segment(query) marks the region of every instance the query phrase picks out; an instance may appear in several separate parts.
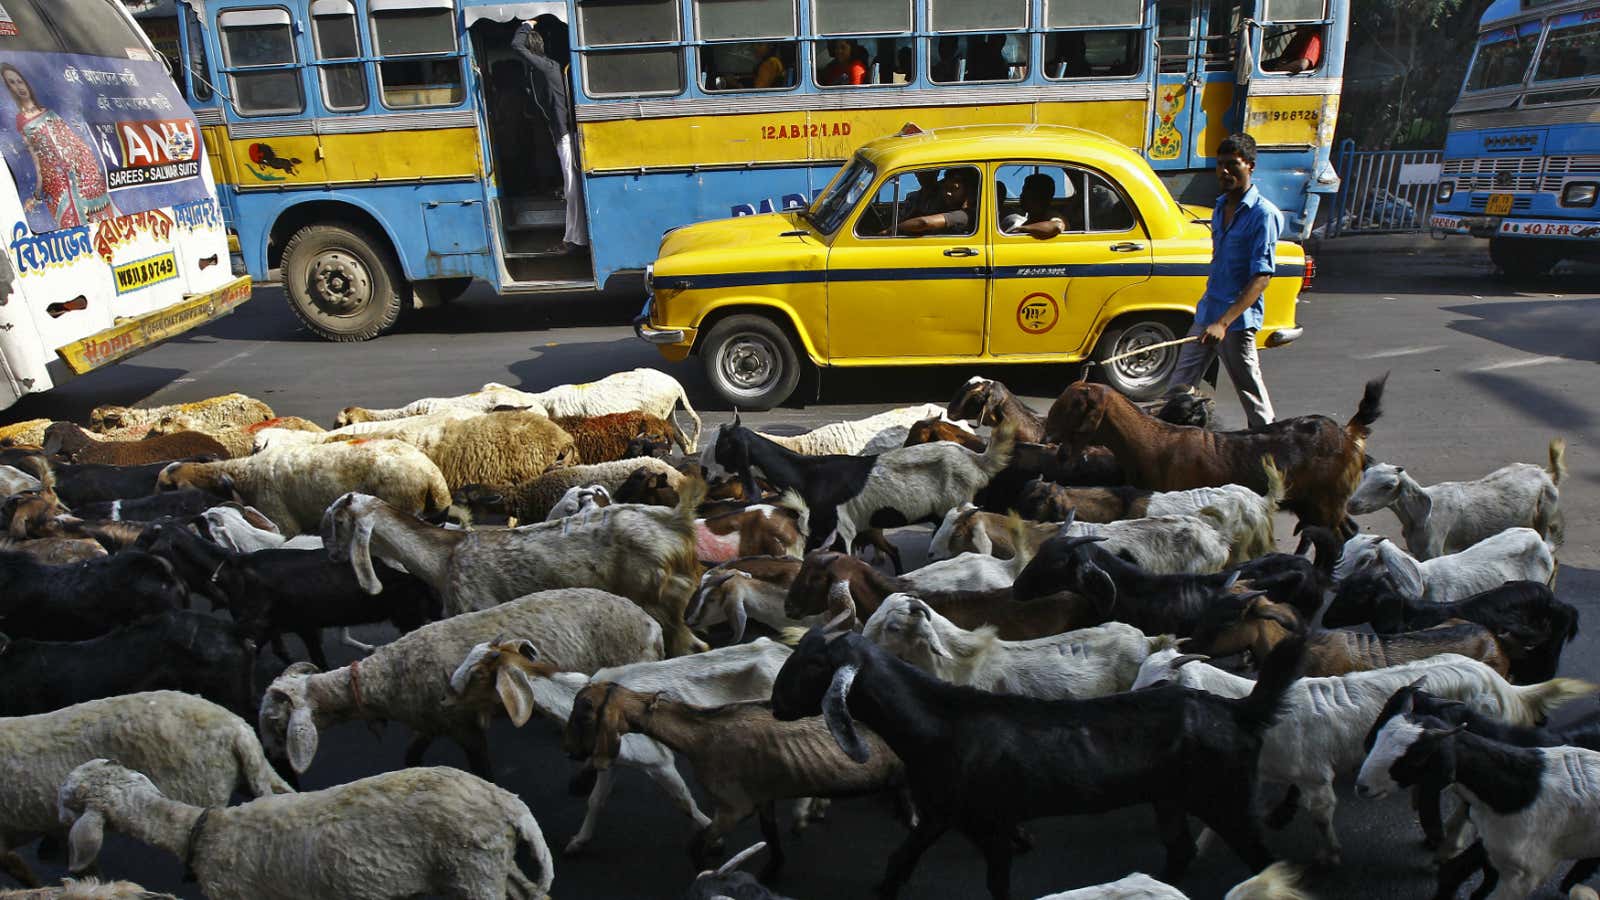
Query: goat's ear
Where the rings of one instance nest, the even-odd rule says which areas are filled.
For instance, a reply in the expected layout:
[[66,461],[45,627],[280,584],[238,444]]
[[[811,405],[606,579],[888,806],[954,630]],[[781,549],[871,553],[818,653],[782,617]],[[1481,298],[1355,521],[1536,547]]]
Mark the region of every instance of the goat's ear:
[[1378,557],[1393,578],[1396,589],[1408,599],[1416,600],[1421,599],[1424,591],[1424,584],[1420,567],[1415,559],[1404,553],[1389,540],[1385,539],[1380,541],[1377,547]]
[[1003,399],[993,387],[993,382],[984,386],[983,391],[984,401],[978,417],[977,424],[981,426],[986,425],[995,425],[998,421],[998,412]]
[[842,751],[853,761],[864,765],[870,757],[870,750],[857,731],[853,720],[848,709],[848,696],[858,671],[858,667],[852,664],[840,667],[836,672],[821,702],[822,715],[831,735]]
[[520,727],[526,723],[531,715],[533,707],[533,687],[526,673],[519,666],[502,664],[497,667],[495,686],[503,706],[515,726]]
[[72,824],[68,837],[68,871],[74,873],[82,872],[94,863],[101,849],[104,835],[104,817],[98,810],[87,809]]
[[371,596],[382,592],[383,586],[374,569],[370,551],[370,541],[375,522],[370,515],[358,518],[352,531],[348,553],[356,579],[363,590]]
[[296,707],[291,713],[287,724],[286,747],[290,765],[296,774],[303,774],[309,766],[315,755],[318,745],[319,736],[310,710],[304,707]]

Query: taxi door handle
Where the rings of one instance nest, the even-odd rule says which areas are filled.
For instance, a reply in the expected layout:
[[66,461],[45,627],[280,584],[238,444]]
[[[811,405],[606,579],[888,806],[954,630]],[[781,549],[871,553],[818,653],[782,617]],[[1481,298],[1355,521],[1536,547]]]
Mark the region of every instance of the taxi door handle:
[[1144,243],[1128,241],[1126,242],[1121,242],[1110,245],[1109,249],[1114,252],[1132,252],[1144,249]]
[[979,255],[979,251],[970,247],[954,247],[943,251],[943,254],[948,257],[971,257]]

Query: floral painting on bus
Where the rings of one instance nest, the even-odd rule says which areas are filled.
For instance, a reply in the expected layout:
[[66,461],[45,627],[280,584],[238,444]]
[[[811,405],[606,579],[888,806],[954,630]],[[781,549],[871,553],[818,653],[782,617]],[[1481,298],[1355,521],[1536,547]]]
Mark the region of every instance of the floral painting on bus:
[[200,176],[201,150],[198,128],[159,62],[64,54],[0,52],[0,145],[25,205],[28,227],[36,234],[77,227],[204,198],[207,192]]

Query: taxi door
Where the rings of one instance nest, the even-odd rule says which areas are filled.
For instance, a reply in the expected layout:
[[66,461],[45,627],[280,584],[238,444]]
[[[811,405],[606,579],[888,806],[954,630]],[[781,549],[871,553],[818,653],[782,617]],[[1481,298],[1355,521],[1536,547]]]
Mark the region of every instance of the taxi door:
[[937,188],[937,179],[956,173],[978,187],[985,181],[976,165],[923,171],[921,182],[912,170],[892,174],[835,239],[828,258],[829,359],[931,357],[976,357],[982,352],[989,267],[983,218],[992,200],[987,197],[973,199],[971,221],[926,234],[905,234],[898,225],[918,212],[940,207],[927,195]]
[[[1150,279],[1154,252],[1130,201],[1112,182],[1095,172],[1061,163],[1012,162],[993,164],[988,175],[999,201],[999,214],[984,223],[991,236],[993,273],[989,320],[989,354],[996,355],[1085,354],[1091,349],[1084,346],[1100,311],[1110,297],[1122,288]],[[1063,232],[1048,238],[1022,232],[1016,222],[1030,219],[1059,221]],[[1025,188],[1041,193],[1048,181],[1050,196],[1048,209],[1025,210],[1022,201]]]

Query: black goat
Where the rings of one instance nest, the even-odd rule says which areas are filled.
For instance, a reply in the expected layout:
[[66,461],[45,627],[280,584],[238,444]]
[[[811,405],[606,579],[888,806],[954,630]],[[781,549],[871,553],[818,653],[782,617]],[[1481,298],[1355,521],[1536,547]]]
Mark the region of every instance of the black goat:
[[986,855],[988,892],[996,900],[1009,898],[1013,840],[1020,823],[1041,816],[1092,813],[1146,803],[1153,805],[1167,853],[1165,881],[1178,880],[1196,853],[1186,817],[1191,814],[1218,833],[1254,872],[1271,863],[1254,810],[1262,733],[1278,718],[1286,691],[1295,680],[1303,644],[1291,638],[1269,654],[1254,691],[1244,699],[1228,699],[1171,684],[1097,699],[1049,701],[991,693],[943,682],[896,658],[859,635],[812,629],[801,641],[773,682],[773,714],[782,721],[822,714],[834,739],[850,758],[863,762],[870,751],[854,728],[856,718],[874,729],[902,759],[920,820],[908,839],[891,855],[878,895],[895,897],[922,853],[952,826],[969,836]]
[[1036,477],[1064,486],[1118,486],[1127,483],[1122,468],[1110,451],[1102,447],[1088,447],[1076,452],[1060,444],[1025,443],[1019,441],[1014,447],[1011,461],[974,497],[974,503],[981,509],[991,512],[1006,513],[1017,507],[1025,489]]
[[1386,572],[1358,574],[1342,581],[1322,620],[1327,627],[1344,627],[1370,622],[1374,631],[1385,634],[1426,629],[1455,618],[1482,625],[1497,637],[1510,660],[1509,680],[1521,684],[1532,684],[1555,677],[1565,645],[1579,633],[1578,609],[1558,599],[1547,585],[1530,581],[1513,581],[1453,603],[1428,603],[1401,596]]
[[72,641],[96,637],[143,616],[176,609],[187,600],[187,591],[168,562],[148,554],[128,552],[65,566],[42,565],[21,553],[0,552],[0,618],[8,635],[42,640]]
[[727,860],[714,871],[709,870],[700,873],[683,896],[683,900],[787,900],[770,891],[749,873],[736,870],[739,865],[766,847],[765,841],[754,844]]
[[737,414],[734,423],[720,430],[714,449],[715,462],[739,476],[743,484],[745,497],[761,496],[756,480],[756,470],[778,490],[795,490],[810,509],[810,531],[805,550],[817,549],[824,540],[832,540],[838,521],[838,507],[860,494],[878,460],[877,455],[856,456],[836,454],[808,456],[791,451],[742,426]]
[[9,638],[0,633],[0,682],[7,686],[0,694],[0,716],[23,716],[49,712],[86,701],[142,691],[175,690],[198,694],[227,708],[249,721],[253,720],[259,699],[252,678],[257,648],[233,624],[205,614],[185,611],[166,611],[91,639],[71,642],[50,642]]
[[148,522],[169,517],[193,517],[223,503],[236,502],[237,498],[222,497],[201,489],[187,488],[148,496],[136,496],[118,500],[87,502],[73,509],[80,518],[114,521]]
[[[79,464],[57,463],[53,465],[57,494],[68,507],[74,509],[83,504],[146,496],[156,493],[159,473],[169,464],[164,462],[137,466],[118,466],[102,464]],[[212,457],[189,457],[186,461],[195,462],[212,461]]]

